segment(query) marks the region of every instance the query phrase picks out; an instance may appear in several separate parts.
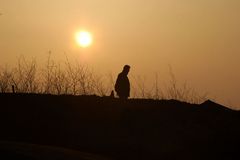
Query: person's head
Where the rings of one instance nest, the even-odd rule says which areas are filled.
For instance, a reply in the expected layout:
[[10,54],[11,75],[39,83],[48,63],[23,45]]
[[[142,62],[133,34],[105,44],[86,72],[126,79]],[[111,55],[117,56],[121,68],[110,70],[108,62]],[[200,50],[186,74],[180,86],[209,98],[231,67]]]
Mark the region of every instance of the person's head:
[[125,73],[127,75],[130,69],[130,66],[129,65],[125,65],[123,68],[123,73]]

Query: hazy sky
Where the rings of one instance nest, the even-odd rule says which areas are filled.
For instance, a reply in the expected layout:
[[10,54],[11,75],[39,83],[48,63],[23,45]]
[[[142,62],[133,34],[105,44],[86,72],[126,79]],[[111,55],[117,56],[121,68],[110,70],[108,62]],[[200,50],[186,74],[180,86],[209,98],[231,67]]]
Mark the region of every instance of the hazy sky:
[[[227,104],[228,103],[235,107],[240,107],[240,60],[240,0],[141,0],[25,0],[0,0],[0,44],[0,62],[1,66],[7,63],[12,65],[20,54],[26,57],[35,57],[39,61],[46,61],[48,51],[51,50],[56,59],[64,59],[64,51],[68,57],[85,61],[101,72],[105,73],[109,72],[118,73],[124,64],[130,64],[132,67],[131,73],[135,75],[143,75],[150,79],[157,71],[161,76],[158,78],[164,81],[167,77],[168,65],[171,65],[177,77],[180,81],[185,81],[201,92],[207,92],[221,103]],[[82,28],[91,32],[94,38],[94,42],[91,47],[83,49],[79,48],[74,39],[74,34]]]

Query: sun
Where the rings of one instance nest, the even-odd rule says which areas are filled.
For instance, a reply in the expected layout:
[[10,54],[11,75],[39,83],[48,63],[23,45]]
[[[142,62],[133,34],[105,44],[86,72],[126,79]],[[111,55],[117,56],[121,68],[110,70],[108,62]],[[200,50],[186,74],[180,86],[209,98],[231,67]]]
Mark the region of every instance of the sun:
[[89,47],[92,43],[92,37],[91,33],[90,33],[86,31],[79,31],[81,32],[77,32],[75,36],[76,41],[80,47],[84,47],[82,48]]

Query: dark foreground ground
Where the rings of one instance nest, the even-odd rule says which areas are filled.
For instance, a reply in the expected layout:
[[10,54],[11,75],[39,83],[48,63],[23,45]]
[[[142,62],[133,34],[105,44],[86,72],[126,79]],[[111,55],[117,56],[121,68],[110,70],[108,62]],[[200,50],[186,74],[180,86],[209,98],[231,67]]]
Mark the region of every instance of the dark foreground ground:
[[133,160],[142,159],[146,160],[157,159],[167,160],[168,159],[232,159],[240,159],[240,112],[228,109],[211,101],[207,101],[200,105],[195,105],[172,100],[135,100],[121,101],[117,99],[103,98],[95,96],[64,96],[42,95],[12,94],[0,94],[0,159],[16,159],[37,160],[56,159],[71,160],[75,159],[82,160]]

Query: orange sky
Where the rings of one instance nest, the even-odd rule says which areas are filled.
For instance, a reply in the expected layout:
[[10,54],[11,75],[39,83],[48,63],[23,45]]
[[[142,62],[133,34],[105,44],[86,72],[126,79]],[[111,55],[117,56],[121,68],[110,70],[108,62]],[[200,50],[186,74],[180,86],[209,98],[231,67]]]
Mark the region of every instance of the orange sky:
[[[147,0],[123,0],[119,1],[111,0],[43,0],[39,1],[25,0],[0,0],[0,42],[0,62],[1,66],[7,63],[12,65],[20,54],[26,57],[35,57],[39,61],[46,61],[48,50],[51,50],[56,59],[64,59],[64,51],[68,57],[85,61],[100,72],[105,73],[111,72],[115,74],[119,72],[124,64],[130,64],[132,67],[131,74],[146,76],[150,82],[156,72],[160,74],[159,78],[163,81],[167,80],[168,65],[172,66],[177,78],[181,81],[185,81],[201,92],[207,92],[219,102],[225,104],[231,104],[234,108],[240,107],[240,74],[239,70],[240,48],[240,0]],[[74,40],[74,34],[81,29],[89,30],[94,37],[94,41],[91,47],[83,49],[79,48]]]

